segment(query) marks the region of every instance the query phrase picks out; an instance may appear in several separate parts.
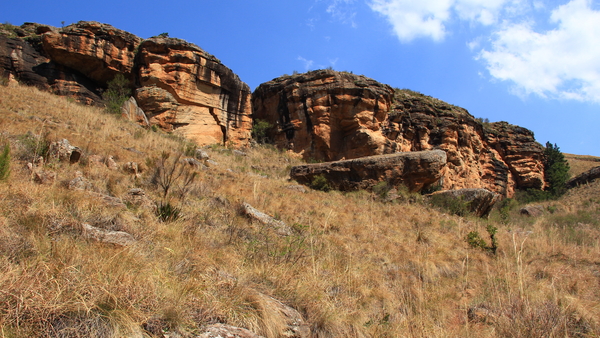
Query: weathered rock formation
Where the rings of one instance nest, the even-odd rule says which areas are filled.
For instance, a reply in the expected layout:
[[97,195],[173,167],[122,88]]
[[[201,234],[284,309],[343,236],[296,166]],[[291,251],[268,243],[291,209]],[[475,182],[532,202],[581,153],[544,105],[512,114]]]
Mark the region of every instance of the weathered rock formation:
[[142,39],[130,33],[115,28],[110,25],[93,22],[81,22],[65,27],[59,31],[49,31],[41,35],[44,50],[52,61],[79,72],[100,85],[104,86],[118,74],[122,74],[127,78],[133,80],[134,60],[136,56],[136,50]]
[[249,87],[217,59],[194,45],[178,39],[170,38],[152,38],[144,41],[140,46],[139,59],[139,80],[142,87],[137,90],[136,95],[141,108],[149,114],[151,123],[158,124],[165,129],[176,129],[184,135],[200,144],[206,144],[232,142],[236,144],[245,144],[250,140],[251,118],[251,93]]
[[347,191],[363,189],[369,189],[380,182],[386,182],[387,186],[394,187],[405,184],[411,192],[419,191],[439,181],[445,172],[446,164],[446,153],[441,150],[410,152],[364,157],[355,159],[303,165],[292,167],[290,177],[300,183],[310,185],[317,176],[323,176],[331,187],[336,190]]
[[[175,38],[152,38],[144,40],[132,34],[115,28],[110,25],[93,22],[79,22],[61,29],[37,24],[25,24],[20,27],[0,24],[0,70],[3,76],[16,78],[25,83],[51,90],[58,94],[73,97],[80,102],[102,105],[101,93],[117,74],[122,74],[129,82],[139,106],[149,118],[149,123],[158,125],[165,130],[177,132],[201,144],[230,143],[239,146],[245,146],[250,142],[251,116],[251,93],[249,87],[217,59],[193,44]],[[137,112],[134,120],[145,121],[145,117]]]
[[329,70],[321,70],[304,74],[280,77],[258,87],[253,95],[253,108],[254,118],[269,122],[274,127],[269,130],[269,136],[277,146],[301,154],[304,158],[329,161],[390,153],[442,149],[447,153],[448,168],[440,183],[445,190],[468,188],[485,188],[505,196],[512,196],[517,188],[544,188],[543,161],[543,148],[535,141],[532,131],[503,122],[485,124],[473,117],[466,110],[418,93],[406,90],[396,90],[361,76]]
[[270,135],[277,146],[302,154],[307,159],[333,161],[345,158],[354,158],[386,153],[385,148],[388,142],[382,132],[392,101],[393,89],[368,78],[347,73],[328,70],[321,70],[308,73],[281,77],[260,85],[253,94],[253,116],[255,120],[264,120],[276,127]]
[[566,184],[567,188],[572,188],[576,187],[580,185],[586,184],[600,178],[600,166],[597,166],[569,180]]
[[[51,32],[55,28],[37,24],[27,23],[19,27],[11,26],[11,31],[0,29],[0,76],[17,80],[25,84],[34,86],[61,95],[72,97],[79,101],[87,104],[100,103],[101,99],[99,93],[101,87],[85,76],[74,70],[52,61],[44,51],[41,40],[43,32]],[[4,28],[8,25],[0,25]]]

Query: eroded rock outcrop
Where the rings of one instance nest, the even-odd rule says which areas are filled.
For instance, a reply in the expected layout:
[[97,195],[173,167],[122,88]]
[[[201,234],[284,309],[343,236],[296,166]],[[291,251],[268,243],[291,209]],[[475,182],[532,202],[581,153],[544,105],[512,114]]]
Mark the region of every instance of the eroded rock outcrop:
[[405,184],[411,192],[417,192],[436,183],[443,177],[446,166],[446,153],[440,149],[431,151],[409,152],[365,157],[354,159],[302,165],[292,167],[290,177],[300,183],[310,185],[319,176],[324,177],[333,189],[344,191],[364,189],[369,189],[380,182],[386,182],[387,186],[394,187]]
[[208,144],[230,142],[241,146],[249,142],[251,125],[251,93],[249,87],[217,59],[193,44],[175,38],[150,38],[141,44],[139,53],[140,67],[139,81],[142,87],[135,92],[140,106],[150,117],[150,122],[158,125],[167,130],[176,130],[201,145]]
[[116,28],[110,25],[91,21],[87,22],[83,21],[66,27],[58,31],[48,31],[42,35],[42,42],[44,50],[52,61],[77,71],[99,84],[104,85],[118,74],[122,74],[128,79],[133,80],[134,61],[136,56],[136,50],[142,39],[132,34]]
[[395,103],[387,121],[384,133],[392,143],[395,151],[414,151],[431,149],[435,147],[442,149],[448,154],[448,170],[443,183],[443,188],[449,190],[468,188],[484,188],[505,196],[512,196],[517,188],[535,188],[539,189],[544,187],[543,147],[535,141],[533,133],[527,129],[509,124],[505,122],[483,123],[472,116],[464,109],[418,93],[406,90],[397,90],[395,94]]
[[[76,71],[52,61],[45,52],[42,46],[41,39],[42,34],[56,30],[56,28],[32,23],[26,23],[20,27],[10,26],[12,30],[0,29],[0,76],[8,78],[13,78],[24,84],[31,85],[61,95],[71,97],[82,103],[91,104],[99,104],[101,99],[99,94],[101,87],[85,76]],[[8,25],[0,25],[1,29]]]
[[196,46],[179,39],[154,37],[146,40],[107,24],[83,21],[60,29],[36,24],[26,24],[20,27],[5,25],[0,26],[0,64],[3,77],[16,77],[23,82],[51,90],[57,94],[74,97],[79,101],[89,104],[103,104],[100,94],[117,74],[122,74],[128,82],[143,113],[137,112],[131,118],[145,124],[144,113],[148,116],[150,123],[158,125],[164,130],[177,132],[195,141],[201,145],[218,143],[245,146],[249,144],[251,125],[251,93],[248,85],[217,59]]
[[260,85],[253,94],[253,115],[255,119],[264,120],[275,126],[271,136],[279,147],[288,149],[301,154],[307,159],[330,161],[381,154],[385,153],[388,141],[381,132],[392,104],[393,88],[362,76],[328,70],[321,70],[303,74],[281,77]]
[[441,149],[447,153],[448,167],[441,183],[444,190],[453,190],[465,188],[484,188],[505,196],[512,196],[517,188],[544,188],[543,149],[535,140],[532,131],[503,122],[485,124],[475,118],[464,109],[409,90],[396,90],[365,77],[331,70],[321,70],[304,74],[281,77],[260,85],[253,95],[254,118],[264,120],[275,126],[269,130],[269,136],[279,148],[288,149],[308,159],[329,161],[392,153]]

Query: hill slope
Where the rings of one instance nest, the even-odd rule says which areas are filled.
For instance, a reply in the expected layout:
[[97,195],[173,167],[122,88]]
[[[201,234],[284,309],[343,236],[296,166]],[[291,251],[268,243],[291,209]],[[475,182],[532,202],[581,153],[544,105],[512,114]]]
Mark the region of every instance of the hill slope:
[[[289,167],[301,162],[268,147],[255,147],[242,154],[219,146],[203,149],[212,159],[194,167],[172,160],[195,155],[195,147],[178,137],[145,129],[92,107],[85,107],[26,86],[0,86],[0,144],[11,144],[10,176],[0,184],[0,331],[4,337],[169,337],[199,337],[207,325],[222,323],[242,327],[266,337],[296,336],[329,337],[471,336],[482,337],[592,337],[600,335],[600,293],[597,286],[600,279],[600,181],[572,190],[560,200],[541,203],[542,215],[534,219],[521,215],[510,200],[488,220],[453,216],[424,203],[420,195],[403,194],[393,202],[385,202],[380,196],[362,191],[351,193],[305,191],[288,181]],[[48,156],[47,144],[63,139],[80,148],[83,156],[74,164]],[[243,202],[274,216],[289,227],[288,236],[241,213]],[[474,230],[490,245],[485,228],[497,227],[497,254],[470,247],[464,239]],[[298,311],[305,329],[292,329],[279,304]],[[119,231],[122,241],[112,245],[107,231]]]

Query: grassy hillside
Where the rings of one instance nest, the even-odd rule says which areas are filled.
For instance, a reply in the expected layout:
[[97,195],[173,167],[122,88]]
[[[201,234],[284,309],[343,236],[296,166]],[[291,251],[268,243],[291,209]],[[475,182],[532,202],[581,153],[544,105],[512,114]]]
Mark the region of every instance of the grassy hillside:
[[600,166],[600,157],[585,155],[564,154],[565,158],[568,162],[570,167],[570,172],[572,178],[590,169],[595,167]]
[[[494,211],[489,220],[452,216],[425,204],[420,196],[408,196],[389,203],[369,192],[343,193],[289,190],[288,172],[299,160],[265,146],[249,149],[246,156],[218,146],[205,148],[213,162],[209,169],[197,170],[174,161],[181,152],[186,159],[195,148],[178,137],[145,129],[95,108],[82,106],[33,88],[0,86],[0,145],[10,143],[10,175],[0,185],[0,337],[156,337],[171,336],[193,337],[207,324],[220,322],[247,328],[266,337],[280,337],[282,317],[267,306],[259,294],[271,296],[301,312],[315,337],[597,337],[600,333],[600,181],[575,189],[559,200],[541,203],[544,214],[536,218],[520,215],[516,202],[504,203],[504,209]],[[47,143],[65,138],[84,151],[80,162],[49,161],[36,169],[57,174],[54,183],[37,184],[26,165],[45,153]],[[244,201],[284,222],[293,229],[290,236],[280,236],[276,231],[241,214],[240,207]],[[91,240],[84,225],[130,233],[136,241],[128,247]],[[497,227],[498,252],[494,255],[466,243],[467,234],[475,230],[489,243],[486,227]],[[138,203],[127,196],[132,187],[142,189],[153,203]],[[167,204],[176,209],[161,220],[155,206]],[[95,157],[113,156],[119,167],[112,170]],[[134,175],[123,168],[127,162],[137,162],[141,173]],[[183,170],[192,183],[168,174],[170,169]],[[85,190],[72,189],[75,177],[85,177]]]

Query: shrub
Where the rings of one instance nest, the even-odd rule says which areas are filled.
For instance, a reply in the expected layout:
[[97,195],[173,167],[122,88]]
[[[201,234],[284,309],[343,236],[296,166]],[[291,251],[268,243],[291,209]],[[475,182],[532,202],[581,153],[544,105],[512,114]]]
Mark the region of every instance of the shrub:
[[10,147],[8,143],[6,143],[3,150],[0,154],[0,181],[5,180],[9,177],[10,173]]
[[180,218],[181,214],[181,208],[179,208],[173,205],[169,202],[162,203],[162,202],[157,206],[156,213],[157,215],[160,220],[164,222],[171,222],[176,220]]
[[489,247],[486,242],[482,239],[477,231],[473,231],[469,232],[465,240],[466,240],[470,247],[475,248],[479,248],[492,254],[496,254],[498,243],[495,235],[497,232],[497,228],[491,224],[487,224],[486,231],[489,233],[491,245]]
[[316,175],[313,179],[310,185],[311,189],[327,192],[331,190],[332,189],[327,179],[324,175],[320,174],[322,175]]
[[171,191],[177,190],[180,199],[183,199],[192,187],[192,185],[197,177],[198,173],[194,171],[190,165],[185,162],[181,161],[181,153],[175,156],[171,156],[170,152],[163,152],[160,158],[154,161],[155,170],[152,178],[152,182],[160,187],[163,192],[162,198],[166,199]]
[[463,198],[457,198],[453,196],[444,195],[440,194],[436,194],[431,196],[430,203],[437,207],[445,210],[452,214],[463,217],[470,214],[470,202],[465,202]]
[[381,198],[386,198],[391,188],[386,181],[381,181],[372,187],[372,192]]
[[117,114],[121,114],[121,107],[123,104],[131,95],[130,83],[123,75],[119,73],[112,80],[108,82],[108,86],[107,90],[103,93],[103,99],[105,102],[106,108],[109,113]]
[[20,158],[28,161],[35,162],[40,156],[46,158],[49,150],[50,144],[49,135],[47,132],[43,134],[37,135],[29,132],[19,137],[19,142],[22,147],[22,153],[20,154]]
[[268,142],[268,132],[272,129],[273,125],[265,120],[257,119],[257,121],[256,119],[252,128],[252,136],[258,143],[263,144]]

